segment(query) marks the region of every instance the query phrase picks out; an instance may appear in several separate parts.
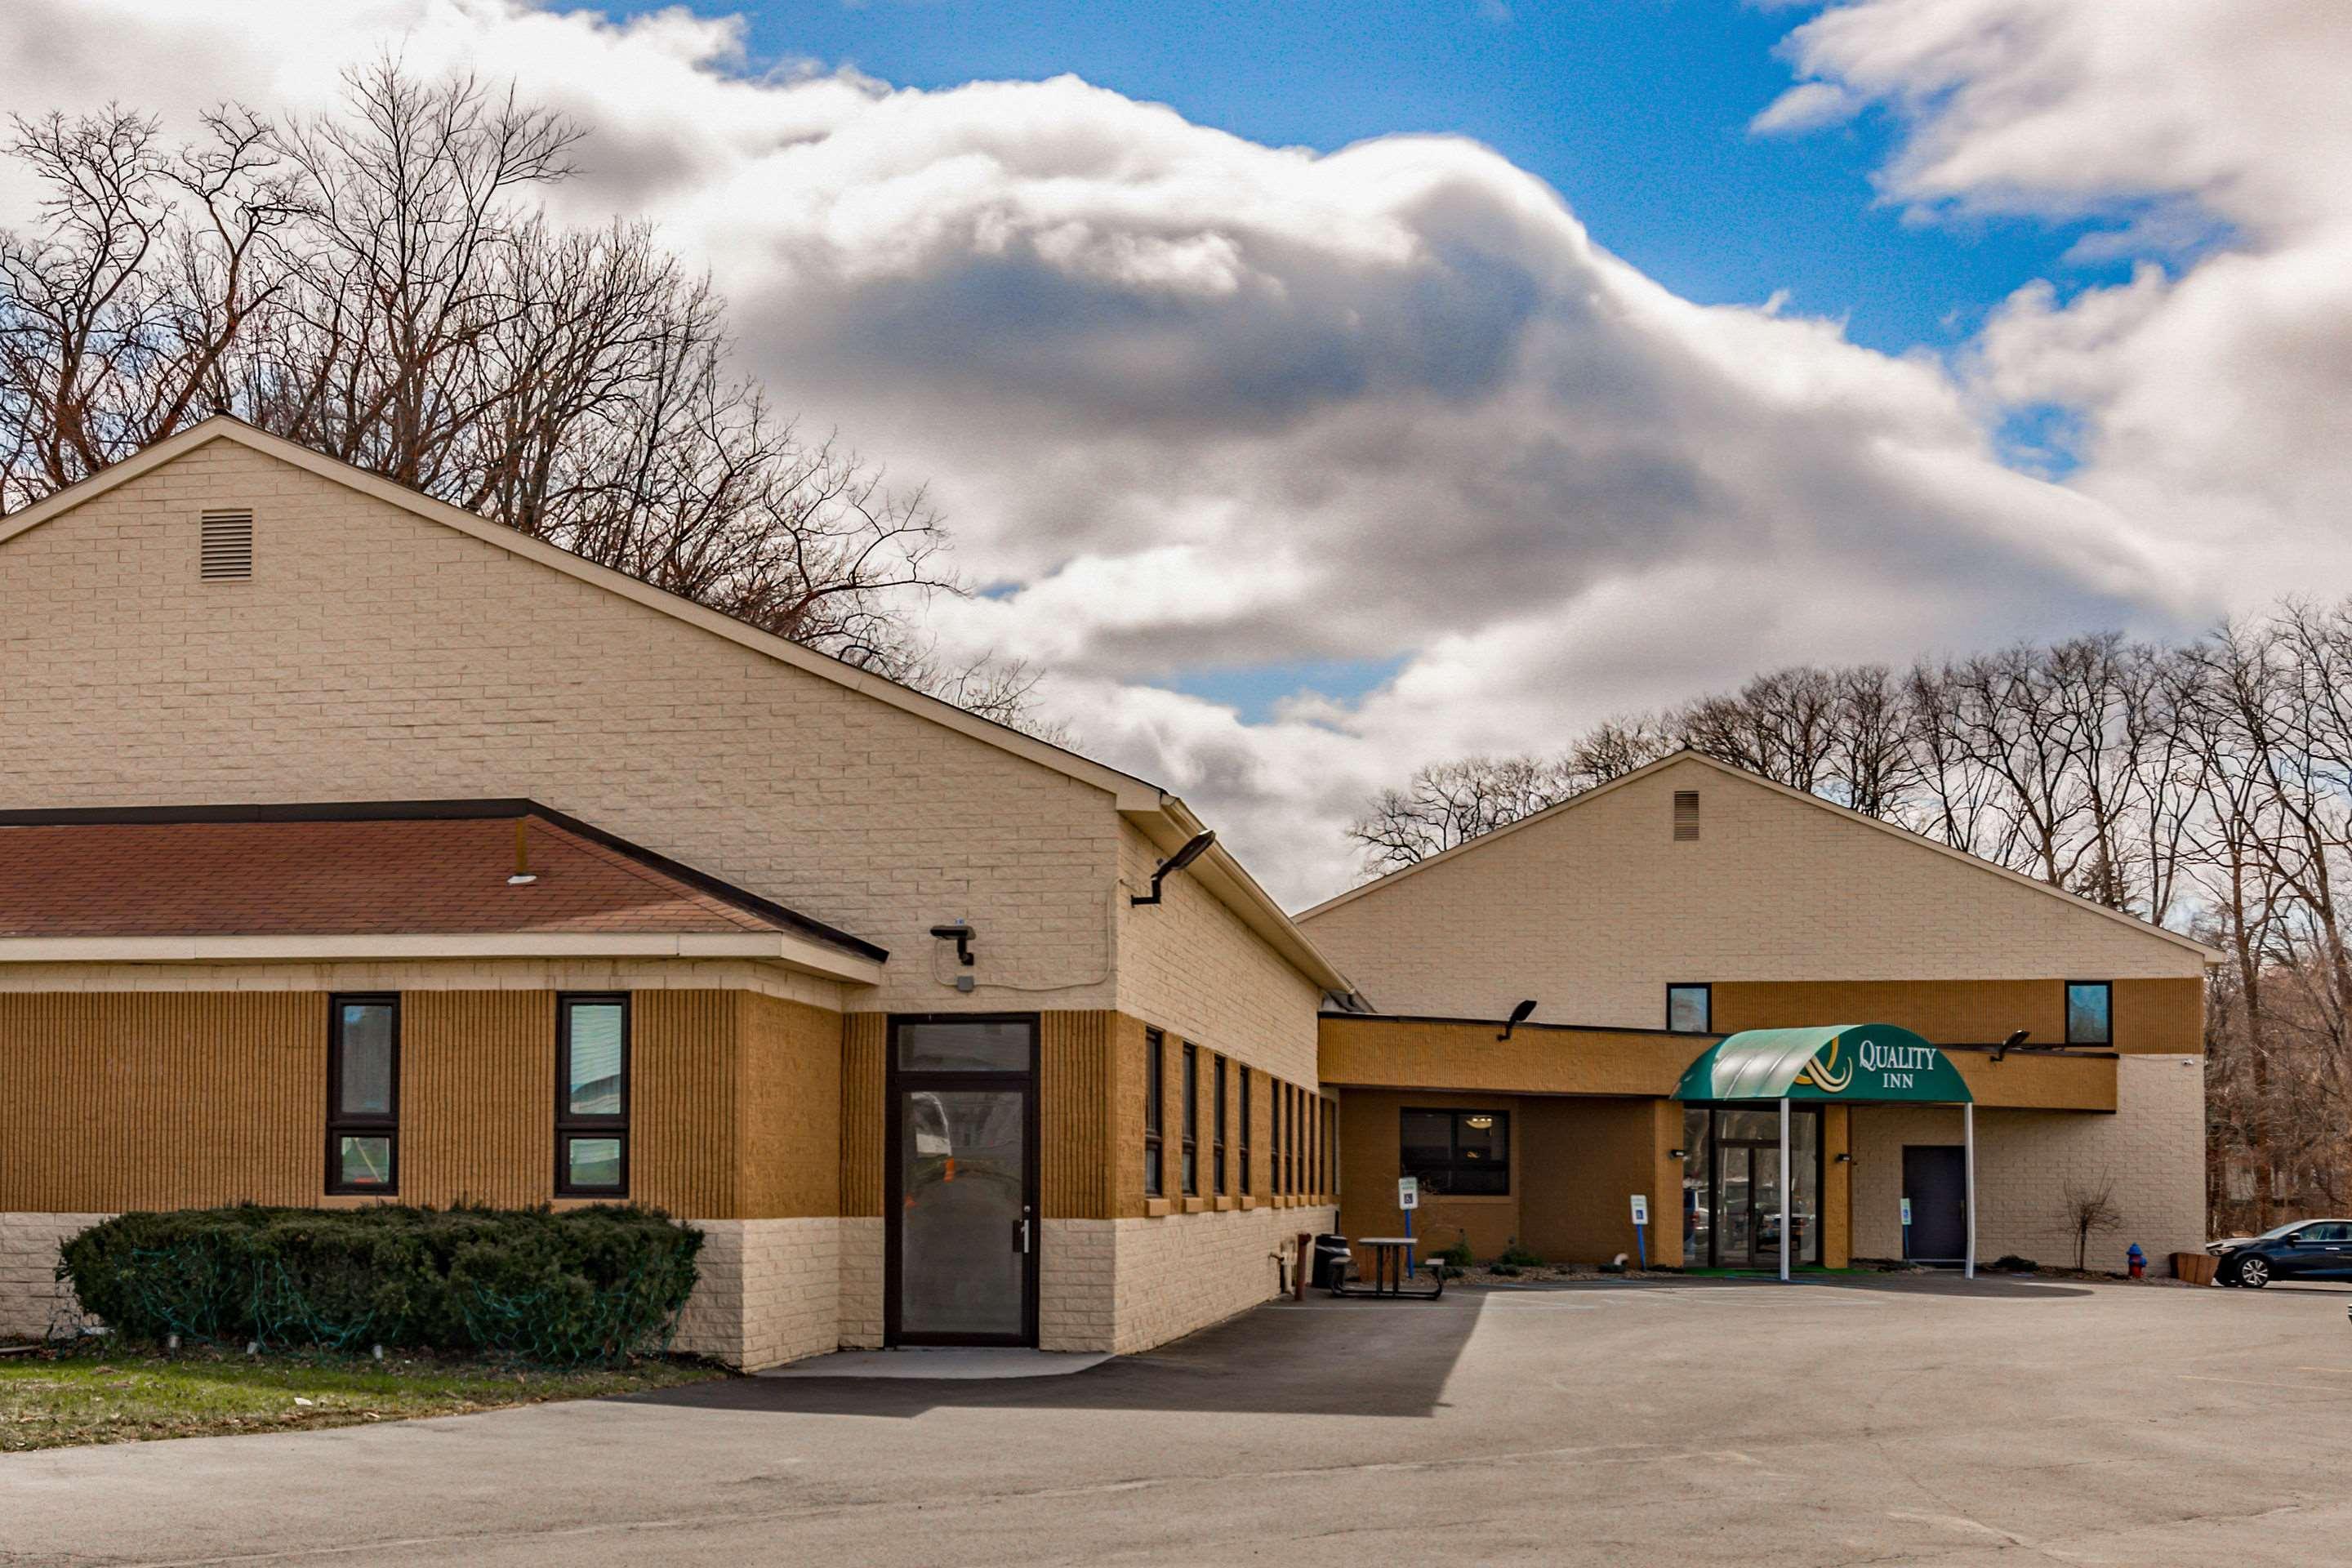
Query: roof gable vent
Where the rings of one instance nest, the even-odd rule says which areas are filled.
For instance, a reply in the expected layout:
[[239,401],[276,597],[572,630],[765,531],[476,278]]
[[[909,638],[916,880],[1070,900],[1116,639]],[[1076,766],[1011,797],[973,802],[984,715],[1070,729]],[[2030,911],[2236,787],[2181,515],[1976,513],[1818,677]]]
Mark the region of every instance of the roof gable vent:
[[200,579],[207,581],[249,580],[253,574],[253,512],[248,510],[205,511],[201,518]]
[[1695,790],[1675,791],[1673,803],[1672,837],[1675,841],[1696,841],[1700,837],[1699,819],[1699,792]]

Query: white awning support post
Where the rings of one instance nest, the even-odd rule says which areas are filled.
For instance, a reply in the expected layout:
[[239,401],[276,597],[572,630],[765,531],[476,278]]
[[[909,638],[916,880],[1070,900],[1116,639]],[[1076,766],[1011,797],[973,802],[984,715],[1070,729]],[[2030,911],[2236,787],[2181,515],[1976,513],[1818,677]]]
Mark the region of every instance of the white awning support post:
[[1964,1160],[1967,1237],[1964,1278],[1971,1280],[1976,1277],[1977,1240],[1976,1152],[1974,1132],[1973,1103],[1964,1104]]
[[1778,1173],[1779,1222],[1779,1277],[1783,1283],[1790,1280],[1790,1242],[1791,1231],[1790,1165],[1790,1101],[1785,1096],[1779,1101],[1779,1130],[1780,1157]]

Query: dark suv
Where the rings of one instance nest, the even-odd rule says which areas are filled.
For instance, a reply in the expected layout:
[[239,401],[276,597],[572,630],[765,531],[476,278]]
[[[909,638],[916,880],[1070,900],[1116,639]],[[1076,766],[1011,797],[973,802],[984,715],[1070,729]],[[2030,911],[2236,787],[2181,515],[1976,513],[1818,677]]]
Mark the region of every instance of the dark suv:
[[2207,1249],[2219,1258],[2215,1276],[2221,1285],[2262,1288],[2274,1279],[2352,1279],[2352,1220],[2317,1219],[2286,1223],[2253,1237],[2234,1238],[2210,1243]]

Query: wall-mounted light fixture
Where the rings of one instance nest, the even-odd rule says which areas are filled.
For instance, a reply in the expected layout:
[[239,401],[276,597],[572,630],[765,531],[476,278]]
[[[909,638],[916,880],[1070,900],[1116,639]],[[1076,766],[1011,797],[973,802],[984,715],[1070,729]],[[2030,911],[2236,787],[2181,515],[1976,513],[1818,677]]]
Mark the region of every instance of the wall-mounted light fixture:
[[1833,1163],[1837,1164],[1848,1164],[1852,1163],[1852,1156],[1850,1152],[1841,1152],[1833,1156]]
[[976,930],[967,921],[932,926],[929,934],[936,939],[955,942],[958,961],[964,966],[971,966],[976,962],[970,944],[976,939]]
[[1151,875],[1151,891],[1147,895],[1130,895],[1130,906],[1158,905],[1161,902],[1162,884],[1167,877],[1188,867],[1216,842],[1216,835],[1212,829],[1197,835],[1160,864]]
[[1497,1040],[1508,1040],[1518,1025],[1526,1021],[1538,1005],[1538,1000],[1533,998],[1520,1001],[1511,1012],[1501,1033],[1497,1037]]
[[1667,1152],[1668,1158],[1673,1161],[1681,1162],[1687,1160],[1687,1150],[1681,1148],[1674,1148]]
[[2009,1051],[2019,1047],[2030,1037],[2031,1030],[2021,1028],[2013,1032],[1992,1052],[1991,1060],[1996,1063],[2001,1061]]

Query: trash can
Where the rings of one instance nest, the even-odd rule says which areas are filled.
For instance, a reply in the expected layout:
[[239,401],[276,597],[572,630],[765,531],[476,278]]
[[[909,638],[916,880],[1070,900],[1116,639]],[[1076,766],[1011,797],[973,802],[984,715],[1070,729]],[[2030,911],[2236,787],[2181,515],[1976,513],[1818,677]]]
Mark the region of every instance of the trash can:
[[1325,1234],[1316,1237],[1313,1246],[1309,1282],[1314,1289],[1329,1289],[1344,1281],[1351,1255],[1346,1238],[1339,1234]]

